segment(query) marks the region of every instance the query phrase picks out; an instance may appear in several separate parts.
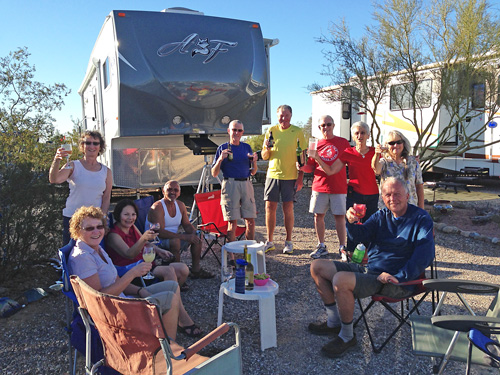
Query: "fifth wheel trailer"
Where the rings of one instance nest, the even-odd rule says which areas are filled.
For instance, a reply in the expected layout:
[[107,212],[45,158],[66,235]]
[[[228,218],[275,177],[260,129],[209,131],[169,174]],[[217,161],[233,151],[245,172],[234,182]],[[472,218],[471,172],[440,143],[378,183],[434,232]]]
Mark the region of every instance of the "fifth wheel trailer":
[[160,12],[115,10],[106,17],[91,54],[85,77],[79,91],[82,102],[84,129],[101,131],[108,147],[100,160],[112,169],[114,186],[130,188],[148,188],[162,186],[167,180],[176,179],[183,185],[197,184],[208,155],[214,154],[216,146],[228,140],[227,129],[230,120],[239,119],[244,123],[246,135],[261,134],[262,124],[270,124],[269,55],[270,47],[277,44],[279,40],[263,39],[259,23],[207,16],[202,13],[181,8],[172,8]]

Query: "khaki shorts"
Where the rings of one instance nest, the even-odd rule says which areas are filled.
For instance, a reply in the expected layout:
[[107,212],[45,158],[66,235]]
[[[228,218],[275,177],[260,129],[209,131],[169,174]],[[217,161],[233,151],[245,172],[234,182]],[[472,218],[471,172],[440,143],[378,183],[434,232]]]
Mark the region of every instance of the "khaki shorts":
[[221,205],[223,216],[225,221],[235,221],[233,220],[256,218],[256,208],[253,185],[250,180],[241,181],[230,178],[222,180],[221,201]]
[[346,198],[347,194],[333,194],[323,193],[312,191],[309,210],[310,213],[319,214],[324,214],[330,209],[333,215],[342,215],[342,216],[346,214]]
[[165,314],[171,308],[171,304],[174,296],[176,292],[178,285],[176,281],[169,280],[150,285],[145,288],[149,292],[153,294],[145,298],[147,300],[155,304],[159,307],[162,314]]

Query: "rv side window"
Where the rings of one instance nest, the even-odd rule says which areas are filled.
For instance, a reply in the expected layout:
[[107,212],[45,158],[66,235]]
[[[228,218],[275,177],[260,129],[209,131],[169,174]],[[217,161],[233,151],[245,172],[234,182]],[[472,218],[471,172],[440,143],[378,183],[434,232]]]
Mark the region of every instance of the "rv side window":
[[390,110],[399,110],[412,109],[414,108],[413,101],[415,102],[415,107],[420,108],[425,108],[430,107],[432,95],[432,80],[428,79],[419,82],[415,91],[413,83],[405,83],[391,86],[390,95]]
[[107,57],[102,67],[103,73],[104,89],[105,89],[109,86],[110,82],[109,60]]
[[483,83],[474,83],[472,86],[472,108],[484,108],[485,104],[485,84]]

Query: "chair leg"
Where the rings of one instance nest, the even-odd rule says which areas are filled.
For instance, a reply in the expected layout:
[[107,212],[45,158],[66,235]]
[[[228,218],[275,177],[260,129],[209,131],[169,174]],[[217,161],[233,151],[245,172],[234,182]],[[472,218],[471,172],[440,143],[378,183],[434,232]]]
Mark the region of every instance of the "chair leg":
[[215,241],[211,241],[213,242],[209,244],[208,241],[204,240],[206,241],[208,246],[204,253],[201,255],[200,259],[203,259],[210,250],[215,257],[219,264],[220,266],[221,264],[221,262],[219,258],[215,252],[214,253],[213,246],[217,243],[218,245],[218,242],[214,240]]
[[219,291],[219,300],[218,313],[218,317],[217,326],[220,326],[222,323],[223,308],[224,288],[222,284],[221,285]]

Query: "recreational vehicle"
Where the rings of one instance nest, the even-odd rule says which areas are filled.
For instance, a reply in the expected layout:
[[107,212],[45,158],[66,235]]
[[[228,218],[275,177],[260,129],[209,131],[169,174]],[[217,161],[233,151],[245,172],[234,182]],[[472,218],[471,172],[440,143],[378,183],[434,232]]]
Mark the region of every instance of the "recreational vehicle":
[[[500,130],[497,125],[500,121],[497,102],[492,106],[485,105],[485,82],[478,81],[471,84],[467,112],[460,117],[464,121],[458,121],[450,128],[450,113],[442,106],[438,109],[437,117],[431,129],[425,129],[425,125],[430,124],[437,101],[437,93],[440,86],[436,81],[436,75],[431,74],[432,67],[420,74],[422,78],[418,86],[421,108],[412,109],[405,85],[411,84],[405,82],[402,73],[393,73],[386,94],[378,106],[376,114],[377,122],[380,127],[380,134],[372,134],[382,143],[390,130],[400,130],[413,145],[417,143],[418,135],[417,130],[410,120],[416,112],[419,121],[417,125],[420,132],[425,134],[425,145],[433,145],[430,149],[437,145],[445,153],[456,148],[463,139],[463,133],[472,134],[484,128],[485,132],[472,145],[482,147],[468,151],[458,156],[446,157],[433,166],[432,171],[453,172],[476,170],[487,171],[488,176],[500,176],[500,143],[489,145],[489,143],[500,139]],[[316,123],[321,115],[328,114],[333,117],[335,124],[334,134],[351,140],[350,128],[354,122],[363,121],[370,125],[374,122],[368,111],[360,106],[357,99],[363,94],[355,87],[348,84],[326,87],[312,93],[312,122]],[[446,142],[439,144],[438,135],[446,130]],[[320,138],[319,129],[313,126],[313,136]],[[495,111],[494,116],[489,115],[491,107]],[[497,100],[494,94],[491,100]],[[368,101],[367,106],[373,105]]]
[[84,129],[99,130],[106,140],[107,148],[101,161],[112,169],[114,186],[130,188],[148,188],[162,186],[167,180],[176,179],[183,185],[198,184],[203,166],[210,161],[208,155],[214,154],[218,145],[228,140],[227,129],[230,120],[239,119],[244,123],[246,135],[261,134],[262,124],[270,123],[269,50],[278,40],[264,39],[259,23],[207,16],[202,13],[181,8],[172,8],[160,12],[115,10],[106,17],[91,54],[84,80],[79,90],[82,102]]

